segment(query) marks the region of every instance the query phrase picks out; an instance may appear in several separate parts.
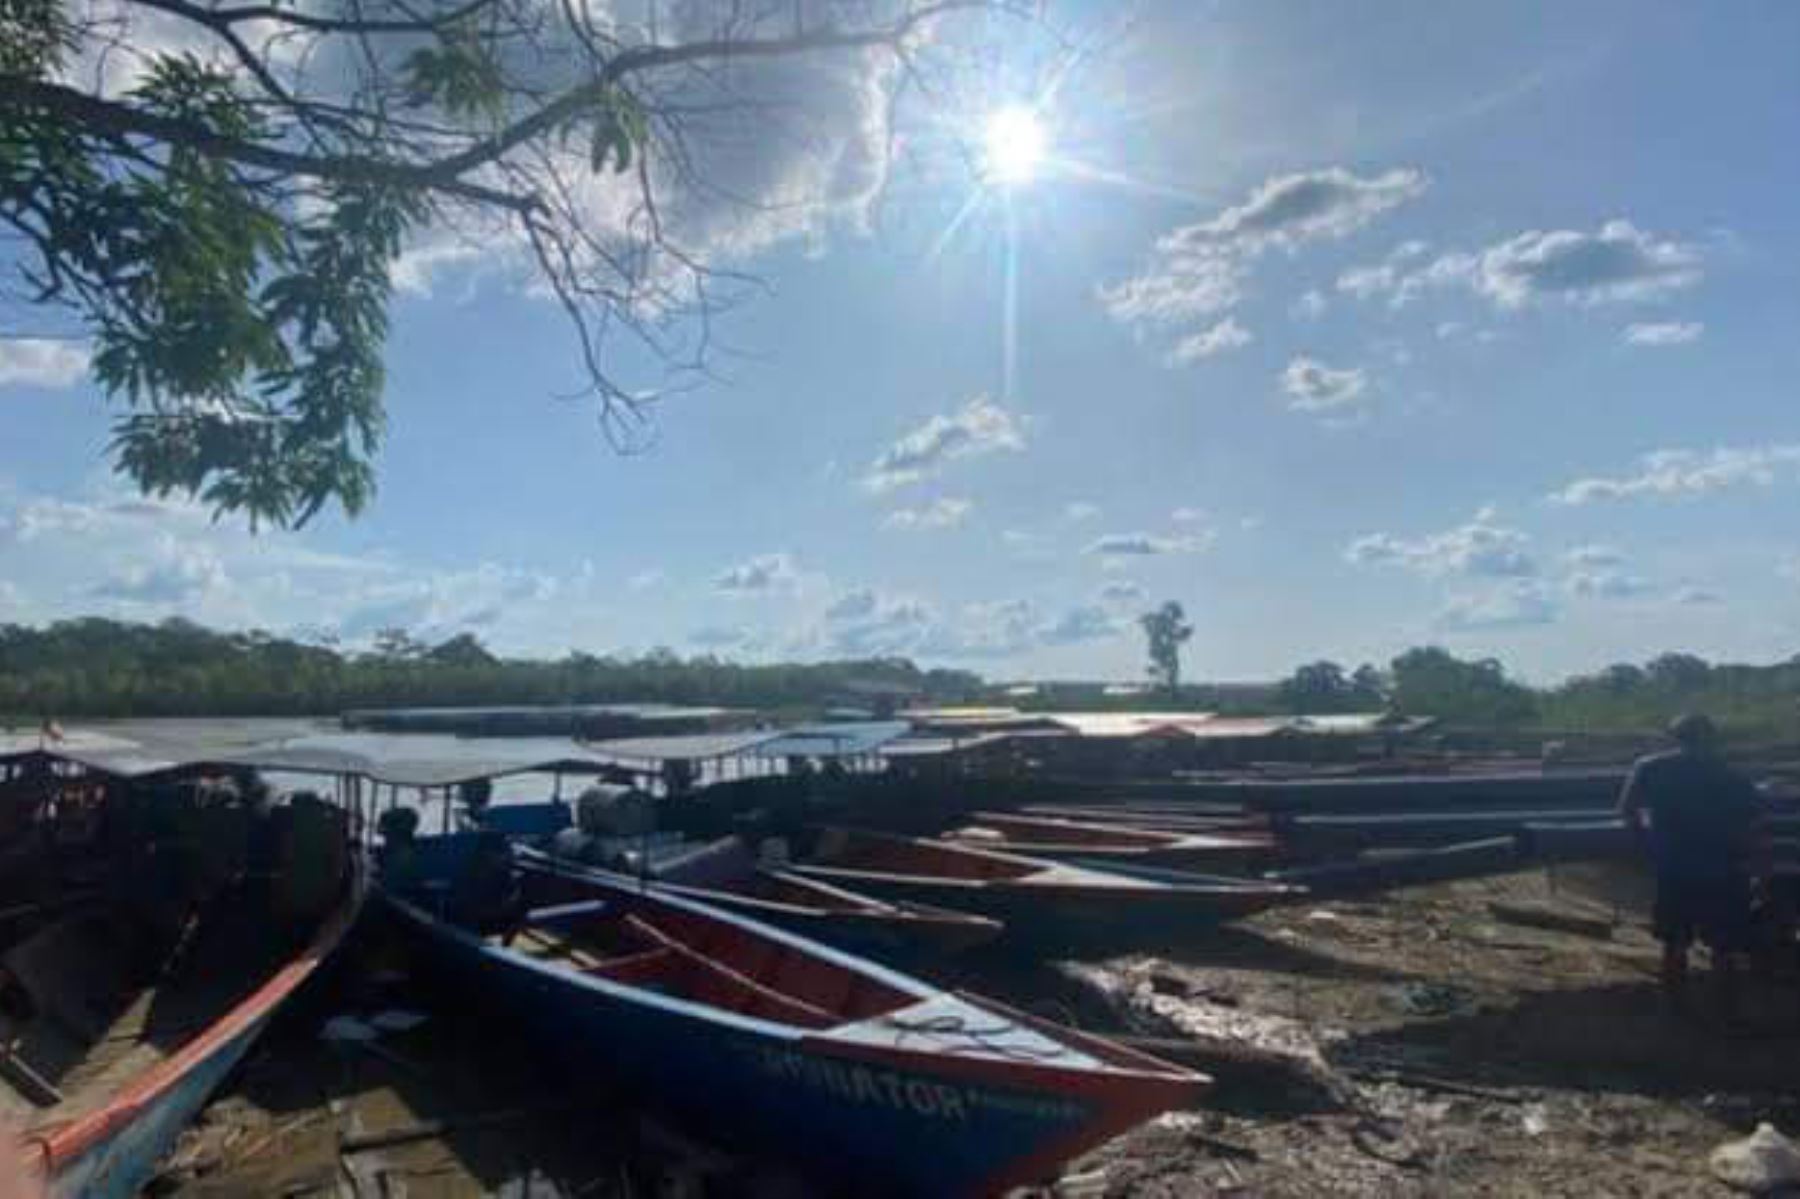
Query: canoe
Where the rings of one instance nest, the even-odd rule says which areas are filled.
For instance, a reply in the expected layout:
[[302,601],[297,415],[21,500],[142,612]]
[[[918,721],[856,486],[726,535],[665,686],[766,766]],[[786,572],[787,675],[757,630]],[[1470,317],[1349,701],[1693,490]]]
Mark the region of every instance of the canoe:
[[1102,944],[1140,938],[1158,939],[1186,929],[1243,916],[1304,895],[1304,888],[1286,884],[1141,868],[1100,868],[1076,861],[1058,862],[952,844],[835,827],[819,830],[810,859],[791,868],[800,875],[877,896],[975,912],[1003,921],[1010,939],[1043,948],[1075,947],[1096,939]]
[[1098,861],[1198,869],[1247,863],[1270,857],[1277,845],[1267,833],[1235,832],[1181,832],[1109,824],[1093,820],[1077,820],[985,811],[973,813],[969,824],[945,834],[946,838],[975,847],[1055,860],[1084,859]]
[[1380,893],[1405,887],[1509,873],[1531,865],[1518,837],[1503,836],[1432,849],[1413,850],[1269,872],[1267,878],[1304,885],[1318,898],[1339,898]]
[[504,918],[489,919],[449,898],[477,861],[492,870],[492,842],[467,833],[418,840],[380,894],[411,933],[427,964],[461,993],[493,999],[518,1026],[535,1031],[576,1078],[616,1081],[710,1136],[866,1194],[990,1195],[1048,1179],[1067,1160],[1163,1111],[1193,1103],[1207,1079],[1128,1048],[936,987],[800,937],[627,878],[538,859],[514,862]]
[[1231,814],[1194,814],[1183,805],[1160,805],[1148,806],[1133,804],[1103,807],[1071,804],[1031,804],[1018,809],[1018,814],[1029,817],[1079,821],[1170,832],[1215,833],[1254,833],[1267,831],[1269,823],[1266,816],[1239,811]]
[[1498,810],[1386,813],[1358,815],[1278,816],[1272,826],[1284,845],[1298,852],[1329,852],[1370,848],[1422,848],[1455,844],[1472,840],[1519,834],[1530,825],[1556,822],[1585,824],[1608,819],[1612,813],[1606,809],[1586,810]]
[[[745,852],[738,868],[707,871],[704,884],[683,882],[677,862],[657,873],[656,888],[763,922],[855,954],[871,955],[885,961],[941,960],[994,940],[1002,933],[1002,924],[986,917],[919,904],[887,902],[780,869],[758,868]],[[517,851],[522,861],[549,860],[550,854],[521,846]]]
[[[278,1013],[339,948],[356,920],[365,894],[364,875],[347,845],[328,862],[320,915],[306,905],[281,906],[300,889],[284,891],[279,877],[266,891],[215,893],[161,970],[139,970],[146,940],[140,912],[115,898],[82,905],[27,933],[0,955],[0,971],[12,992],[0,1013],[0,1120],[20,1129],[20,1156],[51,1197],[122,1199],[137,1195],[181,1132]],[[275,896],[281,923],[257,897]]]

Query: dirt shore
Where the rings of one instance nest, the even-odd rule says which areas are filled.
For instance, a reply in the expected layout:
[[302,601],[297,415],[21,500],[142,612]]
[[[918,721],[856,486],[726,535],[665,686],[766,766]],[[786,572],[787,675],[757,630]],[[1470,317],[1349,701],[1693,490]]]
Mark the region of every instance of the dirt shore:
[[[1056,1190],[1070,1195],[1726,1195],[1706,1174],[1707,1154],[1762,1120],[1800,1132],[1800,991],[1791,978],[1752,987],[1748,1028],[1729,1036],[1704,1013],[1689,1023],[1663,1016],[1654,979],[1657,947],[1641,929],[1557,891],[1542,870],[1502,878],[1432,886],[1372,900],[1297,906],[1202,935],[1169,954],[1022,968],[985,960],[949,979],[1086,1027],[1134,1036],[1211,1070],[1218,1084],[1201,1108],[1165,1116],[1074,1163]],[[430,1017],[419,1027],[364,1043],[321,1043],[316,1022],[281,1030],[182,1142],[158,1191],[180,1195],[591,1195],[797,1193],[785,1173],[702,1147],[692,1130],[672,1131],[591,1087],[574,1097],[508,1029],[445,1014],[437,997],[409,994],[368,967],[323,1003],[334,1013],[416,1009]],[[1587,916],[1574,930],[1520,925],[1512,911],[1552,909]]]

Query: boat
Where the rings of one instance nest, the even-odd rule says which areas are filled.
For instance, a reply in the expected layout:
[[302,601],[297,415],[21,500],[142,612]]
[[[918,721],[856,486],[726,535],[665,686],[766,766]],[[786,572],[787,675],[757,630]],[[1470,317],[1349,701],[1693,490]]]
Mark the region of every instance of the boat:
[[[264,813],[218,797],[188,803],[163,789],[119,795],[98,786],[72,803],[59,800],[45,835],[59,850],[33,905],[45,917],[14,922],[0,957],[0,1122],[17,1130],[20,1160],[50,1197],[125,1199],[138,1194],[176,1138],[282,1008],[330,959],[356,921],[366,889],[341,810],[306,795]],[[256,821],[268,821],[270,856],[262,871],[250,872],[234,849],[254,853]]]
[[1028,804],[1017,809],[1019,815],[1035,818],[1078,821],[1170,832],[1214,833],[1221,834],[1266,832],[1270,824],[1266,816],[1246,812],[1194,814],[1184,805],[1143,806],[1135,804],[1104,806],[1057,804]]
[[1252,863],[1270,857],[1277,847],[1273,838],[1264,832],[1182,832],[1107,824],[1092,820],[1062,819],[982,810],[971,815],[969,823],[946,834],[946,838],[974,846],[1054,860],[1082,859],[1177,868],[1201,868]]
[[[628,1086],[660,1108],[717,1138],[866,1194],[991,1195],[1053,1177],[1061,1163],[1163,1111],[1194,1103],[1208,1079],[1137,1051],[932,985],[795,935],[632,879],[512,851],[496,833],[461,832],[385,847],[379,894],[412,935],[426,966],[462,993],[493,999],[521,1027],[538,1032],[559,1060],[590,1083],[598,1075]],[[497,878],[517,888],[499,896],[490,886]]]
[[1260,880],[1246,880],[1145,867],[1091,866],[1081,861],[1058,862],[949,843],[839,827],[817,829],[809,859],[791,868],[802,876],[881,897],[975,912],[1003,921],[1010,939],[1042,948],[1074,948],[1095,940],[1114,947],[1136,939],[1162,940],[1182,930],[1247,915],[1305,895],[1303,886]]
[[[757,866],[738,837],[703,848],[707,868],[690,874],[688,866],[700,853],[668,861],[657,869],[655,886],[661,891],[712,905],[856,954],[872,955],[883,961],[937,961],[994,941],[1004,929],[1000,922],[982,916],[920,904],[883,901],[782,869]],[[546,852],[520,846],[518,855],[527,862],[550,857]]]
[[1270,872],[1264,877],[1305,885],[1315,897],[1332,899],[1375,894],[1406,887],[1510,873],[1532,864],[1519,837],[1501,836],[1437,848],[1376,853],[1349,859]]
[[871,955],[885,961],[936,961],[996,940],[1003,928],[999,922],[979,915],[916,904],[887,902],[756,862],[743,839],[733,836],[700,845],[672,841],[655,854],[641,849],[641,838],[609,839],[569,835],[572,823],[563,804],[494,807],[470,819],[471,826],[504,833],[523,860],[556,859],[575,866],[614,867],[614,873],[647,873],[666,891],[746,916],[853,953]]

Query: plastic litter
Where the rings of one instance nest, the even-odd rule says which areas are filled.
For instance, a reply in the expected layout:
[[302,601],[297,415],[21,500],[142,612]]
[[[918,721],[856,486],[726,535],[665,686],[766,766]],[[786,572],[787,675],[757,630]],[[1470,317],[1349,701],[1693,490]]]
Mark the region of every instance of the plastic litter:
[[1734,1189],[1754,1194],[1767,1194],[1800,1185],[1800,1147],[1765,1121],[1749,1137],[1721,1145],[1709,1157],[1709,1167],[1715,1178]]

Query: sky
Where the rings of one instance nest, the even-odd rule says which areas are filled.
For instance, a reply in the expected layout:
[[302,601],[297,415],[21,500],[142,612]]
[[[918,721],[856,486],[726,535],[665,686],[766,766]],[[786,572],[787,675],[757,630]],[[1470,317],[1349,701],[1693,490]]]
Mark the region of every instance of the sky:
[[[1270,678],[1321,657],[1352,665],[1433,643],[1543,682],[1674,649],[1743,662],[1785,659],[1800,649],[1800,99],[1800,8],[1787,5],[1167,3],[1051,5],[1077,52],[1023,38],[954,98],[905,97],[890,142],[881,97],[897,74],[872,58],[808,64],[778,83],[801,102],[802,135],[734,136],[710,163],[735,195],[806,195],[807,204],[749,205],[696,196],[674,212],[692,246],[765,284],[716,320],[716,380],[658,403],[649,448],[620,455],[581,398],[575,346],[561,317],[502,245],[470,237],[423,237],[398,264],[378,496],[355,521],[330,512],[299,533],[256,533],[188,505],[133,496],[107,467],[108,401],[88,380],[82,345],[0,328],[0,621],[37,623],[80,614],[197,621],[359,641],[390,625],[433,639],[469,630],[503,653],[634,652],[656,647],[751,660],[896,654],[1003,678],[1141,678],[1140,612],[1172,598],[1191,616],[1190,678]],[[1043,156],[988,142],[994,114],[1030,111]],[[614,344],[621,372],[651,369],[641,349]]]

